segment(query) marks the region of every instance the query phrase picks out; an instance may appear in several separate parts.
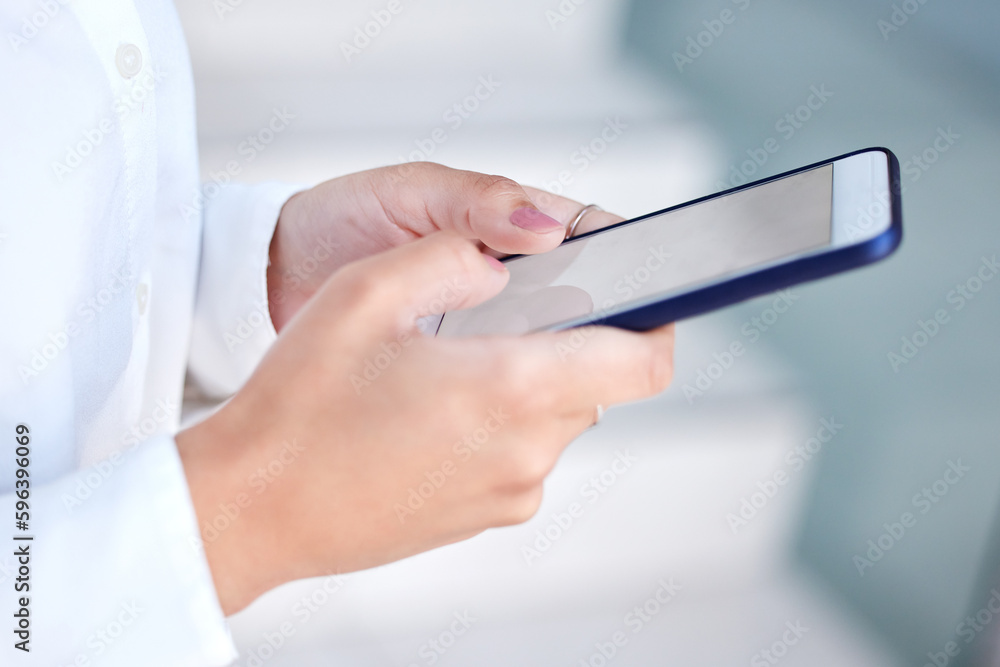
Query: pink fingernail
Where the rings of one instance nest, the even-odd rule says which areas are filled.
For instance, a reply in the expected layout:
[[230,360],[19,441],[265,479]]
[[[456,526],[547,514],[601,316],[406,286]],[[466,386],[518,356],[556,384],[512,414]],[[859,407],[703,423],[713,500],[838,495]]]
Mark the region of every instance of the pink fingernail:
[[493,256],[484,254],[483,256],[489,265],[494,269],[499,272],[506,272],[507,270],[503,263],[494,257]]
[[511,223],[521,228],[537,233],[548,233],[557,230],[564,230],[564,226],[558,221],[536,209],[528,207],[523,207],[516,210],[511,214],[510,219]]

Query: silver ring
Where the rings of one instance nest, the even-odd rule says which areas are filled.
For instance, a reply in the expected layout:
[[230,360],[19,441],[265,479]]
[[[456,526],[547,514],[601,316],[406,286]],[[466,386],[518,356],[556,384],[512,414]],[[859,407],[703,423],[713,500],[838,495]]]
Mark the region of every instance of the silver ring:
[[597,427],[602,418],[605,413],[605,409],[602,405],[598,404],[595,411],[595,419],[593,423],[588,427],[588,430]]
[[567,240],[573,237],[577,227],[583,218],[589,213],[595,211],[603,211],[603,209],[595,204],[590,204],[583,207],[573,220],[568,226],[564,240]]

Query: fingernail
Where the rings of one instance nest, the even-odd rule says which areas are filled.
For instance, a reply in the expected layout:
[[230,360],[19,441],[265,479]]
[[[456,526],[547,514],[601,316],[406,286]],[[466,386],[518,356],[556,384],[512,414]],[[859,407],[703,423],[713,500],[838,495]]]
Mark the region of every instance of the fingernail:
[[548,233],[557,230],[564,230],[564,226],[559,222],[551,217],[534,208],[527,207],[523,207],[516,210],[511,214],[510,219],[511,223],[521,228],[537,233]]
[[494,257],[493,256],[484,254],[483,256],[489,265],[495,270],[502,273],[507,271],[507,270],[503,263]]

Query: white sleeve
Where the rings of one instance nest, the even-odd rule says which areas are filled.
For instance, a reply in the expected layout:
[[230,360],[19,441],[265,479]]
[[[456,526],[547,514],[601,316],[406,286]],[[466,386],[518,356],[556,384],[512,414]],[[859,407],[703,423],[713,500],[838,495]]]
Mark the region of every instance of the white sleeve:
[[[181,463],[172,437],[158,435],[130,451],[31,490],[29,532],[15,534],[36,536],[34,540],[13,542],[14,548],[28,549],[28,592],[15,593],[14,578],[20,576],[18,558],[2,559],[5,599],[14,594],[13,604],[4,604],[7,615],[17,611],[20,595],[27,595],[31,622],[30,654],[14,649],[10,633],[3,654],[24,656],[25,664],[172,667],[229,665],[237,655],[214,590],[210,571],[199,544],[197,524]],[[13,524],[14,494],[0,496]]]
[[206,186],[200,266],[190,347],[189,370],[194,380],[206,395],[217,398],[229,397],[244,384],[277,336],[269,315],[266,276],[269,247],[282,206],[295,193],[303,190],[306,186],[277,183],[266,183],[258,185],[231,184],[221,187]]

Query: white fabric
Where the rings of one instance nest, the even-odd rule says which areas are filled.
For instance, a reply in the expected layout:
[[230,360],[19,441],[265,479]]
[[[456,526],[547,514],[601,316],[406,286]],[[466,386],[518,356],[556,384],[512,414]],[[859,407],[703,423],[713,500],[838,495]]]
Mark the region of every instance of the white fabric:
[[[266,311],[265,272],[268,246],[281,205],[298,188],[280,184],[199,189],[191,70],[179,20],[170,1],[7,0],[0,9],[0,73],[2,145],[0,152],[0,509],[0,603],[9,629],[16,600],[13,534],[31,535],[30,655],[13,648],[15,637],[5,629],[0,664],[95,665],[224,665],[236,656],[204,556],[197,547],[198,528],[174,441],[186,368],[206,392],[222,397],[242,385],[276,335]],[[15,424],[31,427],[30,529],[22,534],[14,526]]]

